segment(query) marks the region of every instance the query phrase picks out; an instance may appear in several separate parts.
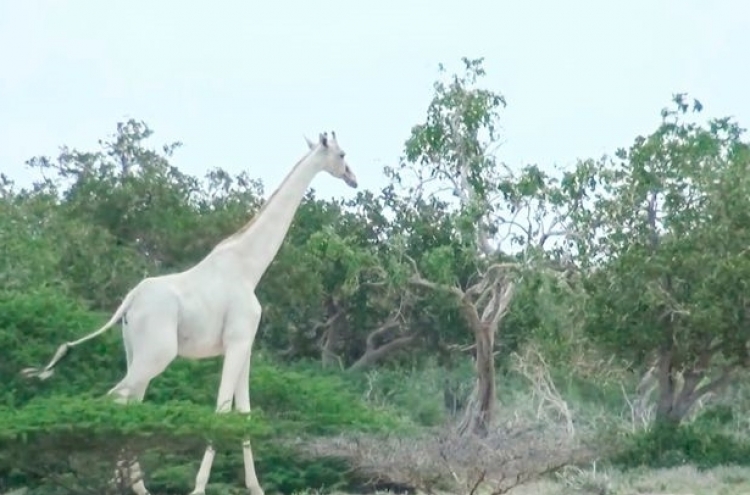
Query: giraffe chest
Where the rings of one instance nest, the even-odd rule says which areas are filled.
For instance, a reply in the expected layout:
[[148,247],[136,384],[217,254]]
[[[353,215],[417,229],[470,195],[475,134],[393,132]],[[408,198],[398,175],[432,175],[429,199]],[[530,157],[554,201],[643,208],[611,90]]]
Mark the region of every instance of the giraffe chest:
[[211,357],[223,354],[225,326],[231,315],[244,314],[247,287],[231,277],[226,276],[222,271],[215,272],[206,269],[193,272],[190,280],[183,280],[178,289],[180,302],[180,315],[178,329],[178,355],[195,358]]

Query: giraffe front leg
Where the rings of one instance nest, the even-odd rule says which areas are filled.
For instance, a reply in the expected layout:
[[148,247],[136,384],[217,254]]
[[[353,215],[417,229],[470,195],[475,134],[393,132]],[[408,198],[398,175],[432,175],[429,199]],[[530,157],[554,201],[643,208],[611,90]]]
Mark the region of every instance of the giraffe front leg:
[[251,443],[249,439],[245,439],[242,444],[243,448],[243,457],[245,472],[245,481],[246,487],[251,495],[264,495],[264,492],[260,485],[255,469],[254,463],[254,459],[251,447]]
[[194,490],[189,495],[204,495],[209,478],[212,465],[215,455],[215,451],[210,443],[206,448],[196,477]]
[[[254,461],[250,440],[246,438],[242,442],[244,467],[245,473],[245,485],[251,495],[265,495],[261,487],[255,470]],[[235,392],[235,409],[242,414],[249,414],[251,410],[249,395],[249,376],[251,359],[249,357],[244,366],[237,384]]]
[[[248,358],[248,349],[246,345],[237,345],[226,350],[224,360],[217,402],[216,413],[221,414],[231,411],[233,394],[242,369],[245,362]],[[196,476],[194,489],[190,495],[201,495],[205,494],[205,489],[208,483],[215,454],[215,449],[209,444],[206,449],[199,469]]]

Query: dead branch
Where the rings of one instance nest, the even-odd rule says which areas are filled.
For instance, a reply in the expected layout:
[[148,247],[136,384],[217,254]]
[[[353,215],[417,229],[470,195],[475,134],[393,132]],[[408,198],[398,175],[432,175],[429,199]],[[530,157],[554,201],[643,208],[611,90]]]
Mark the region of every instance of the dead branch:
[[565,419],[567,433],[572,436],[575,432],[572,412],[567,403],[557,389],[551,376],[548,365],[542,355],[536,348],[529,346],[522,355],[517,353],[513,353],[514,365],[515,369],[531,382],[534,395],[539,396],[539,404],[537,410],[537,418],[541,419],[542,411],[548,406]]
[[465,345],[451,344],[444,346],[446,350],[451,351],[455,351],[463,353],[464,352],[474,351],[476,347],[476,343],[472,343],[474,344]]
[[426,493],[442,492],[472,494],[483,492],[498,494],[506,493],[513,488],[570,464],[576,464],[594,459],[595,452],[582,441],[572,438],[556,426],[546,425],[545,432],[535,428],[527,428],[522,431],[506,431],[494,430],[482,440],[475,436],[460,436],[449,430],[428,432],[417,437],[375,437],[359,435],[353,437],[319,438],[297,444],[305,451],[317,456],[338,456],[348,459],[357,470],[377,480],[409,486]]

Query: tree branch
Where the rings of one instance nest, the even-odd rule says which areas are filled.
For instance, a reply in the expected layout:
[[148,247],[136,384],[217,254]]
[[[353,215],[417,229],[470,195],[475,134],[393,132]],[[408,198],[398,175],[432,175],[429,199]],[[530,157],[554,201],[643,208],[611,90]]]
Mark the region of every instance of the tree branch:
[[367,352],[375,350],[377,347],[375,342],[377,338],[384,334],[391,329],[397,327],[400,322],[394,319],[380,326],[368,334],[366,341],[366,346]]
[[316,322],[311,331],[314,334],[322,328],[325,329],[329,328],[330,326],[344,314],[344,309],[340,307],[337,311],[324,322]]
[[373,365],[387,355],[397,350],[405,347],[412,343],[416,336],[412,334],[409,334],[395,339],[377,348],[368,348],[364,354],[348,368],[348,371],[360,371]]
[[495,302],[494,313],[491,319],[491,326],[494,330],[498,326],[501,320],[506,314],[514,293],[515,285],[513,282],[507,282],[504,286],[501,292],[497,292]]
[[416,261],[408,255],[404,254],[404,258],[412,265],[414,273],[409,280],[410,284],[437,291],[443,290],[447,290],[453,294],[461,300],[463,300],[465,294],[459,287],[453,286],[449,286],[445,284],[440,284],[427,280],[420,275]]
[[697,388],[691,395],[691,399],[693,402],[706,394],[718,391],[730,383],[732,378],[733,372],[735,371],[736,367],[732,365],[727,365],[723,367],[719,376],[707,383]]

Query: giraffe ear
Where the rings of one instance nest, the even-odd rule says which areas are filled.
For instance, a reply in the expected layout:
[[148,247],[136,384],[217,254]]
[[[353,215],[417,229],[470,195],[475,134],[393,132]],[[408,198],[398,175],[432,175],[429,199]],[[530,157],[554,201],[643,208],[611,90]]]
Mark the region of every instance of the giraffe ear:
[[327,134],[326,132],[319,134],[319,140],[320,144],[324,147],[327,147],[328,145],[328,139]]
[[314,145],[313,142],[305,136],[304,137],[304,138],[310,150],[311,149],[315,146]]

